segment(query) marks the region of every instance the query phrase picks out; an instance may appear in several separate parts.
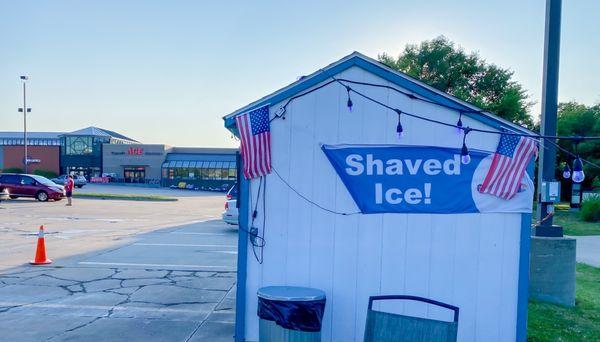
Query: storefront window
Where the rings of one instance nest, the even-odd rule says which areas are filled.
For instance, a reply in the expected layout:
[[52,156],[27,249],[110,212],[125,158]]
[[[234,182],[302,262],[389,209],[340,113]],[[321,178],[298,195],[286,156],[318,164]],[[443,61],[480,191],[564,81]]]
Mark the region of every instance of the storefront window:
[[93,137],[85,136],[66,136],[66,155],[85,155],[92,154],[93,150]]
[[203,162],[202,163],[202,170],[201,175],[202,179],[209,179],[209,162],[205,161]]
[[228,179],[231,180],[236,180],[237,178],[237,172],[236,163],[234,162],[230,162],[228,172]]

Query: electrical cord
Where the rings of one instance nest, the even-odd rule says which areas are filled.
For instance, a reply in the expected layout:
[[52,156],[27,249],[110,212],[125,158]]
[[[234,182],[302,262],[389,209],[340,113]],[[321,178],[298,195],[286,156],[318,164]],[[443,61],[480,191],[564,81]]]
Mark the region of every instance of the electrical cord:
[[332,79],[332,80],[318,86],[288,99],[285,103],[269,121],[273,121],[279,118],[284,119],[287,108],[292,101],[305,96],[311,93],[335,82],[341,85],[348,91],[356,94],[370,101],[390,110],[412,117],[429,122],[465,131],[468,129],[475,132],[490,134],[500,134],[541,139],[582,140],[600,140],[600,136],[591,136],[587,137],[577,136],[555,136],[535,134],[519,133],[507,128],[502,132],[491,130],[465,127],[421,116],[416,114],[403,111],[397,108],[392,107],[365,94],[349,86],[348,84],[355,84],[390,89],[406,96],[412,99],[421,101],[436,105],[462,113],[483,113],[488,111],[480,110],[464,110],[427,99],[422,98],[413,94],[385,85],[366,82],[361,82],[344,79],[340,79],[328,74],[325,70],[321,70]]
[[327,212],[339,215],[346,216],[361,214],[363,212],[339,212],[325,207],[309,199],[294,188],[283,178],[273,166],[271,166],[271,169],[284,184],[297,195],[304,200],[309,203]]

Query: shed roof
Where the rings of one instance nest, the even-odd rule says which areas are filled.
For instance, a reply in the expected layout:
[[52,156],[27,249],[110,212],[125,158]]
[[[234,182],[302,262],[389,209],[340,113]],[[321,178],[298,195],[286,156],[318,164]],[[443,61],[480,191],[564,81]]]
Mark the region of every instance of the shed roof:
[[[235,127],[235,116],[253,109],[269,104],[278,103],[319,84],[337,74],[352,67],[358,67],[374,74],[398,86],[408,90],[428,100],[437,102],[460,111],[482,111],[478,107],[428,85],[406,74],[392,69],[380,62],[357,52],[353,53],[293,83],[243,107],[223,117],[226,128],[237,134]],[[474,113],[465,112],[464,115],[492,127],[530,134],[534,133],[527,129],[488,112]]]

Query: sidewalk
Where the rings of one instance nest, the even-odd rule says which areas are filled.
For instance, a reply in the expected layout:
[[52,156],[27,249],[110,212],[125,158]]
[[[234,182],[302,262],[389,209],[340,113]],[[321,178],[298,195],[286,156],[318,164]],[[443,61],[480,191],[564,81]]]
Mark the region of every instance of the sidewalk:
[[235,313],[235,287],[236,231],[218,221],[209,221],[141,235],[137,242],[115,249],[55,262],[49,267],[40,268],[24,266],[1,272],[0,277],[0,328],[2,341],[62,341],[66,340],[127,341],[233,341]]
[[577,240],[576,254],[577,262],[584,263],[596,267],[600,267],[600,236],[568,236]]

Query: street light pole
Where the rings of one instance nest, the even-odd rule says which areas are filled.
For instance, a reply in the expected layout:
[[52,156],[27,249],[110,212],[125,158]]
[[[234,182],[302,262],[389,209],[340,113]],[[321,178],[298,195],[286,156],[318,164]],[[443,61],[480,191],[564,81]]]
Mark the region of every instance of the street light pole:
[[24,173],[28,174],[28,153],[27,130],[27,121],[26,116],[28,112],[31,112],[31,108],[28,108],[26,102],[26,83],[30,77],[27,76],[19,76],[22,81],[23,89],[23,107],[19,108],[19,112],[23,112],[24,134],[24,160],[23,158],[24,166]]

